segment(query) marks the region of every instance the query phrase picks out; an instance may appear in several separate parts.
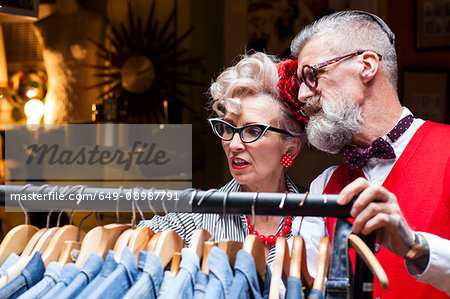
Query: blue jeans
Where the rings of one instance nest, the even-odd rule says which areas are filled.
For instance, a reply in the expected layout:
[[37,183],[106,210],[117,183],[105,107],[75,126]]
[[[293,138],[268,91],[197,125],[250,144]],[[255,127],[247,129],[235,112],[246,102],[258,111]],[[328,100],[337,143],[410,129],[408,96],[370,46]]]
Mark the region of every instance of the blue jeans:
[[91,281],[89,283],[85,288],[81,290],[81,293],[75,298],[84,299],[85,299],[89,297],[92,292],[98,288],[117,267],[118,264],[116,262],[114,258],[114,251],[110,250],[109,250],[102,267],[100,273]]
[[210,252],[208,257],[207,264],[210,271],[209,279],[207,287],[205,293],[205,298],[228,298],[233,280],[233,272],[230,265],[227,255],[221,250],[217,247],[213,247]]
[[84,288],[97,276],[101,269],[103,264],[103,258],[99,255],[95,253],[91,253],[82,268],[67,286],[57,298],[74,298],[83,291]]
[[146,252],[146,256],[142,274],[141,276],[131,288],[123,298],[126,299],[141,298],[154,299],[158,296],[163,277],[163,270],[161,262],[157,256],[152,252]]
[[71,282],[80,271],[79,267],[73,263],[67,263],[64,267],[62,271],[61,275],[55,286],[44,295],[41,299],[51,299],[62,293],[62,292]]
[[253,298],[258,299],[262,298],[261,292],[255,265],[252,255],[241,249],[237,252],[234,268],[235,274],[231,288],[230,299],[236,299]]
[[182,258],[181,259],[179,271],[172,284],[162,298],[171,298],[169,299],[178,298],[189,299],[193,298],[193,290],[195,283],[195,274],[200,270],[199,263],[199,259],[195,252],[188,248],[183,248],[181,254]]
[[89,298],[121,298],[135,282],[138,273],[135,257],[128,247],[125,247],[122,252],[121,259],[119,264],[113,272],[89,295]]
[[0,298],[16,298],[20,296],[42,279],[45,271],[45,266],[42,260],[41,256],[42,256],[41,252],[36,252],[18,277],[8,283],[7,285],[0,289]]

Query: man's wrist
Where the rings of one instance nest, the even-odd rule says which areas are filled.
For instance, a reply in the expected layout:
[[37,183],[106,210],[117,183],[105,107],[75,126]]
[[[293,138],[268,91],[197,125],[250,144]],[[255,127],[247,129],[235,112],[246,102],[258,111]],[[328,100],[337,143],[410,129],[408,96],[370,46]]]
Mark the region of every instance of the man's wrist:
[[407,263],[415,268],[413,272],[422,273],[428,264],[429,258],[429,246],[427,241],[425,237],[418,233],[414,233],[414,242],[408,251],[405,256]]

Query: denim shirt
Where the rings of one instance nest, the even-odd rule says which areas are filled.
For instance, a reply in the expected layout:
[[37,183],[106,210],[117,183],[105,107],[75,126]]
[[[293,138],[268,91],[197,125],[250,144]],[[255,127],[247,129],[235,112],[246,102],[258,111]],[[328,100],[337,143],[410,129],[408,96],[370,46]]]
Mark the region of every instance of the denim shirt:
[[49,263],[42,279],[36,284],[18,298],[25,299],[32,299],[37,298],[43,296],[47,292],[55,285],[59,278],[61,274],[62,270],[61,264],[56,261]]
[[209,276],[205,273],[201,271],[198,271],[195,278],[194,294],[193,297],[195,299],[203,299],[205,295],[206,290],[209,278]]
[[162,282],[159,293],[158,297],[164,298],[167,294],[169,290],[172,286],[175,279],[175,277],[170,271],[166,270],[164,273],[163,281]]
[[199,263],[199,259],[196,253],[192,250],[188,248],[183,248],[181,252],[181,260],[178,274],[177,274],[171,287],[167,291],[162,298],[178,298],[189,299],[193,298],[193,292],[195,281],[195,276],[200,268]]
[[80,271],[80,269],[76,264],[72,263],[67,263],[63,268],[59,279],[54,287],[49,290],[49,292],[44,295],[41,299],[51,299],[57,296],[63,292],[65,288],[69,285],[78,274]]
[[120,298],[125,295],[128,290],[134,283],[136,279],[138,271],[134,254],[131,251],[128,247],[125,247],[122,252],[120,262],[116,268],[92,293],[87,296],[90,298]]
[[118,264],[117,263],[114,258],[115,254],[113,250],[109,250],[102,267],[100,272],[84,289],[80,290],[82,292],[75,298],[83,299],[88,298],[93,291],[98,288],[98,286],[102,284],[102,283],[116,268]]
[[233,280],[233,272],[230,265],[227,254],[225,253],[216,246],[211,249],[211,250],[208,256],[207,265],[210,271],[209,279],[207,287],[205,293],[205,298],[228,298]]
[[18,277],[8,283],[7,285],[0,289],[0,298],[16,298],[27,291],[29,289],[42,279],[45,271],[45,266],[42,260],[42,252],[36,252]]
[[149,251],[150,252],[146,252],[145,262],[144,264],[143,271],[140,277],[123,298],[125,299],[142,298],[152,299],[156,299],[159,293],[159,292],[163,277],[163,268],[160,260],[154,253]]
[[7,270],[18,261],[20,257],[15,253],[11,253],[6,260],[0,267],[0,277],[2,277],[6,275],[7,274]]
[[261,299],[262,297],[255,264],[252,255],[242,249],[237,252],[234,268],[235,274],[231,288],[232,290],[229,299],[240,298],[238,299],[250,298]]
[[289,276],[287,280],[287,287],[285,299],[304,299],[304,294],[302,288],[302,283],[300,279],[296,277],[292,276]]
[[140,251],[139,253],[138,266],[137,264],[138,271],[137,278],[136,276],[136,281],[138,281],[142,274],[144,270],[147,254],[149,252],[145,251]]
[[93,281],[100,271],[102,267],[103,263],[103,258],[99,255],[95,253],[91,253],[82,268],[73,279],[67,286],[67,287],[63,289],[61,295],[57,298],[75,298],[89,283],[89,282]]

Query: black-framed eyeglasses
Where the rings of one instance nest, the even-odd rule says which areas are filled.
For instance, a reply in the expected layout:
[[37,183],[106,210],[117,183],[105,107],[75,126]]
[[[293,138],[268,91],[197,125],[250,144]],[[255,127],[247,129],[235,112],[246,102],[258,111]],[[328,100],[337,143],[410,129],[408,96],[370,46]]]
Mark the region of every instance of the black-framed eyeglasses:
[[[315,92],[318,84],[318,77],[317,77],[319,69],[320,69],[343,60],[349,58],[360,55],[368,50],[358,51],[352,53],[337,57],[331,59],[321,63],[312,66],[310,65],[303,65],[302,70],[301,76],[298,77],[298,82],[300,86],[303,82],[311,90]],[[383,56],[377,53],[380,59],[380,61]]]
[[229,141],[233,139],[235,133],[238,133],[240,138],[243,143],[251,143],[256,141],[262,137],[265,133],[268,130],[287,135],[292,136],[289,132],[281,129],[275,128],[269,125],[256,123],[257,124],[249,124],[239,128],[232,125],[223,120],[214,118],[215,119],[208,119],[211,125],[213,132],[220,138],[225,141]]

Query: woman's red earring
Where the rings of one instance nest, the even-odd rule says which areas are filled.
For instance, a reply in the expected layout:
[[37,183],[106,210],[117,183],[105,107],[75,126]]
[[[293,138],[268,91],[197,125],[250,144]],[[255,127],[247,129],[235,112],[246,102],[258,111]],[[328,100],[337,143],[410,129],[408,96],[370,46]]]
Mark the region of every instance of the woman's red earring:
[[287,168],[292,166],[293,164],[293,160],[292,156],[288,154],[284,154],[283,156],[282,154],[281,160],[280,162],[282,166]]

